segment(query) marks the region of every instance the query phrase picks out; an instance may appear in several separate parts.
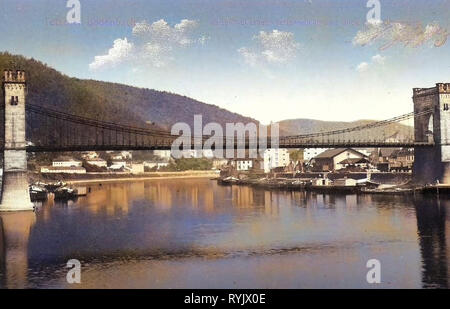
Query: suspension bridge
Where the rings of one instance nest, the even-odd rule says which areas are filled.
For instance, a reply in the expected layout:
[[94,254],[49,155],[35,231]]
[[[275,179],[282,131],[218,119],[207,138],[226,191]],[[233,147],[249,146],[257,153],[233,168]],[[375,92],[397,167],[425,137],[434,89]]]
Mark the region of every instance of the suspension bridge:
[[[124,150],[170,150],[174,142],[179,136],[173,135],[168,131],[123,125],[79,116],[30,104],[26,104],[26,139],[28,143],[25,149],[29,152],[79,151]],[[386,136],[373,134],[373,130],[388,129],[394,125],[425,115],[432,114],[431,110],[410,113],[389,119],[343,129],[306,134],[283,136],[278,137],[278,148],[351,147],[431,147],[435,144],[432,140],[422,141],[415,141],[411,131],[411,136],[405,135],[398,139],[387,139]],[[251,137],[237,136],[213,136],[214,140],[220,140],[221,147],[227,148],[230,144],[234,148],[242,147],[249,148],[252,144]],[[271,146],[272,139],[269,135],[265,141],[267,147]],[[193,137],[189,142],[190,147],[195,147],[196,141]],[[207,141],[212,136],[203,136],[203,143]],[[371,139],[367,136],[377,136]],[[255,140],[257,146],[258,136]]]
[[[6,70],[3,77],[4,102],[1,120],[4,124],[4,133],[0,141],[0,148],[4,154],[4,168],[2,198],[0,210],[17,210],[30,209],[31,205],[28,192],[26,152],[52,152],[118,150],[144,150],[171,149],[173,144],[180,136],[173,135],[168,131],[152,128],[125,125],[72,114],[66,112],[26,103],[26,80],[24,71],[14,71]],[[450,84],[437,84],[434,88],[413,88],[414,112],[381,121],[371,122],[347,128],[313,133],[281,136],[277,139],[277,143],[273,146],[271,136],[264,137],[264,145],[268,147],[288,148],[339,147],[402,147],[415,148],[420,167],[414,170],[423,180],[438,179],[450,183],[446,176],[450,172],[450,148]],[[247,135],[228,137],[214,136],[214,140],[221,143],[215,143],[213,147],[234,148],[247,148],[258,147],[261,137],[254,141]],[[414,128],[399,138],[388,138],[386,131],[391,134],[396,124],[414,121]],[[189,142],[190,147],[199,149],[212,137],[204,136],[200,141],[193,138]],[[431,162],[433,167],[423,167]]]

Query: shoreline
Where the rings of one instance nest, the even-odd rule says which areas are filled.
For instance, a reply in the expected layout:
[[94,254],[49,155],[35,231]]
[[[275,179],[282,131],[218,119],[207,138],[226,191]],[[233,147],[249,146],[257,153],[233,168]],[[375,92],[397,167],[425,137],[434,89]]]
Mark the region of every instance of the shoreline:
[[188,176],[188,175],[184,176],[180,175],[181,176],[171,176],[141,177],[119,178],[106,178],[100,179],[102,178],[96,179],[72,180],[64,181],[68,184],[87,184],[91,183],[112,182],[124,182],[141,181],[152,180],[183,179],[206,178],[210,178],[216,176],[212,174],[209,175],[192,175]]
[[70,184],[81,184],[115,182],[121,182],[142,181],[162,179],[179,179],[202,178],[215,178],[219,176],[219,172],[211,171],[184,171],[182,172],[151,172],[139,175],[125,174],[107,174],[97,173],[78,175],[71,175],[53,174],[49,177],[49,175],[44,176],[40,175],[34,179],[45,182],[54,181],[61,181]]

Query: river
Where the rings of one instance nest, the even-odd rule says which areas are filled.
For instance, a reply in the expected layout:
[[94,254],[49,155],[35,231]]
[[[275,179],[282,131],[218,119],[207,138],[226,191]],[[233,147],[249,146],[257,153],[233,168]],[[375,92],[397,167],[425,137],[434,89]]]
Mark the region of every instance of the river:
[[[220,186],[213,180],[199,178],[195,179],[169,179],[88,185],[90,193],[76,201],[56,202],[51,199],[38,207],[36,212],[0,213],[0,287],[7,288],[243,288],[427,288],[433,287],[448,288],[450,255],[450,200],[427,197],[404,197],[357,195],[332,195],[298,192],[270,191],[243,186]],[[81,262],[81,284],[69,284],[66,279],[67,270],[66,264],[72,258]],[[365,278],[369,268],[365,265],[369,259],[377,259],[380,263],[381,283],[369,284]]]

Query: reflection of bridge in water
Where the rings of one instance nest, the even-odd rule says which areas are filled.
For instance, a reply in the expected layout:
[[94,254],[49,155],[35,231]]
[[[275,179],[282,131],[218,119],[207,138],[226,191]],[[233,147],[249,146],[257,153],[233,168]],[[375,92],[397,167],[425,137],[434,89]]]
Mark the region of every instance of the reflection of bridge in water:
[[[158,252],[163,251],[168,245],[186,231],[179,226],[181,216],[180,205],[185,205],[184,218],[192,223],[191,213],[198,212],[208,217],[207,222],[225,223],[221,220],[234,220],[238,231],[250,233],[254,239],[263,239],[265,244],[276,244],[279,238],[289,237],[290,233],[300,234],[310,224],[315,224],[315,233],[320,232],[328,236],[324,241],[332,245],[334,238],[332,232],[336,227],[325,227],[319,217],[326,212],[332,215],[332,222],[354,222],[353,230],[374,238],[376,249],[380,238],[400,248],[406,243],[408,248],[415,251],[399,251],[394,264],[385,261],[384,272],[394,265],[402,263],[400,252],[411,253],[409,261],[417,261],[419,268],[414,264],[405,267],[411,274],[405,273],[404,284],[420,284],[424,287],[448,288],[450,255],[450,200],[417,197],[413,199],[398,197],[317,194],[306,192],[270,191],[238,186],[217,188],[216,184],[207,180],[196,183],[185,181],[182,185],[176,180],[163,181],[153,181],[118,184],[93,185],[92,194],[79,199],[77,205],[67,205],[63,203],[49,204],[38,212],[17,212],[0,214],[0,288],[32,287],[48,268],[51,273],[50,278],[64,281],[64,264],[68,255],[72,258],[92,258],[98,254],[114,257],[118,249],[145,253],[148,245]],[[144,226],[141,230],[129,224],[133,218],[140,217],[150,209],[152,215],[161,214],[150,223],[148,217],[141,220]],[[289,218],[300,209],[303,217],[301,226]],[[120,227],[124,230],[120,237],[111,237],[109,232]],[[299,237],[295,243],[301,248],[311,240]],[[215,239],[219,243],[226,246],[220,250],[229,250],[227,239]],[[349,238],[367,250],[356,235]],[[390,207],[393,203],[404,209],[401,216],[399,210]],[[245,225],[250,214],[254,215],[252,223]],[[73,227],[88,222],[92,223],[78,229]],[[375,204],[378,211],[366,211]],[[268,222],[276,222],[275,227],[268,227]],[[351,215],[356,215],[363,220],[352,219]],[[160,239],[161,233],[169,237]],[[52,273],[58,271],[59,279]],[[405,282],[413,278],[415,283]],[[411,209],[404,210],[411,204]],[[412,211],[413,217],[407,214]],[[340,233],[346,232],[338,228]]]
[[[26,176],[27,166],[26,152],[109,150],[138,150],[171,149],[174,141],[180,137],[163,130],[129,126],[70,114],[65,112],[25,103],[26,95],[26,80],[24,71],[5,71],[3,79],[4,101],[4,135],[0,145],[4,145],[4,169],[2,197],[0,210],[17,210],[32,209]],[[209,142],[219,148],[256,148],[260,146],[287,148],[332,147],[414,147],[416,150],[415,179],[425,182],[434,182],[438,180],[442,183],[450,183],[450,123],[450,84],[437,84],[436,87],[425,89],[414,89],[414,112],[389,119],[343,129],[321,132],[280,137],[276,146],[272,144],[271,137],[261,137],[256,140],[249,140],[245,135],[232,137],[212,136],[206,137],[198,141],[190,138],[184,142],[195,148]],[[414,120],[414,133],[399,140],[386,140],[386,136],[391,132],[392,126],[408,120]],[[433,166],[429,167],[431,161]]]

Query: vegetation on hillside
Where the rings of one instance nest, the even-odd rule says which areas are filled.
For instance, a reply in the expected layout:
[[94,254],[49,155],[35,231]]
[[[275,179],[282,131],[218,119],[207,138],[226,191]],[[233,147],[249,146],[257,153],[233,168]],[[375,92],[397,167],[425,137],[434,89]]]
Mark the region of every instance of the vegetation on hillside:
[[128,86],[121,84],[73,78],[67,76],[39,61],[3,52],[0,56],[0,69],[2,73],[5,69],[26,70],[28,85],[27,102],[33,104],[74,114],[123,124],[136,125],[145,127],[153,123],[160,127],[168,129],[176,122],[184,122],[193,126],[193,116],[200,113],[203,117],[203,123],[214,122],[224,125],[228,122],[240,122],[247,123],[255,120],[226,110],[214,105],[203,103],[190,98],[172,93]]

